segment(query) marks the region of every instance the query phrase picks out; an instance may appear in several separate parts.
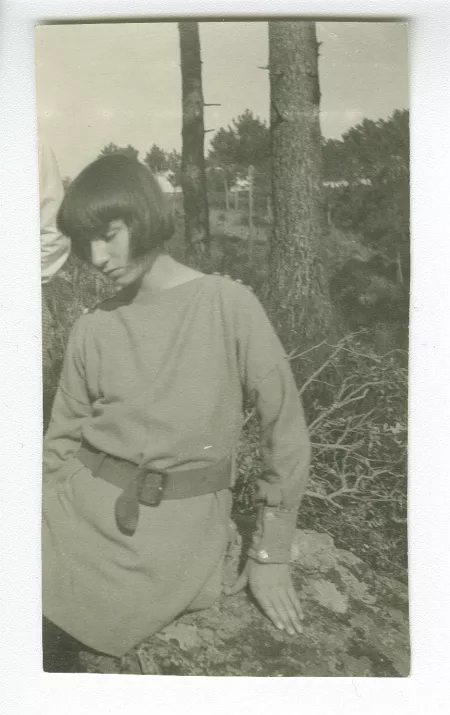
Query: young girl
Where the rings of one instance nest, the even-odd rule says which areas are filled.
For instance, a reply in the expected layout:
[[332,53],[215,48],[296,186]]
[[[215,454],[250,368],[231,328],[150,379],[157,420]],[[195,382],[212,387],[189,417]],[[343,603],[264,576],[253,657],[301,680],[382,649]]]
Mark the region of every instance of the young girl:
[[51,665],[59,644],[74,653],[78,644],[118,657],[186,611],[208,608],[220,596],[222,568],[228,542],[235,455],[242,426],[244,396],[252,398],[260,418],[262,469],[258,523],[244,571],[228,593],[233,594],[248,584],[260,606],[277,627],[292,634],[301,632],[302,611],[290,578],[288,565],[298,506],[306,484],[310,452],[304,416],[287,358],[258,300],[246,287],[225,277],[202,274],[175,261],[162,250],[173,231],[157,181],[143,165],[120,154],[102,157],[87,167],[68,188],[57,220],[61,232],[72,239],[73,251],[114,281],[118,293],[80,317],[70,334],[60,383],[44,445],[43,538],[44,669],[69,670],[67,660]]

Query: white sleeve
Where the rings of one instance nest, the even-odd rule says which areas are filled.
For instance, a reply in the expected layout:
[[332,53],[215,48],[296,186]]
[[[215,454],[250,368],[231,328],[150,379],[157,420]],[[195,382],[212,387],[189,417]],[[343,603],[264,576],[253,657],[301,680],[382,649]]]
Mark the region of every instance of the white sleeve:
[[64,190],[54,155],[50,147],[44,140],[39,139],[39,177],[40,199],[40,229],[41,251],[41,279],[43,284],[48,283],[66,261],[70,252],[70,242],[68,238],[60,234],[56,226],[56,219],[59,207],[63,198]]

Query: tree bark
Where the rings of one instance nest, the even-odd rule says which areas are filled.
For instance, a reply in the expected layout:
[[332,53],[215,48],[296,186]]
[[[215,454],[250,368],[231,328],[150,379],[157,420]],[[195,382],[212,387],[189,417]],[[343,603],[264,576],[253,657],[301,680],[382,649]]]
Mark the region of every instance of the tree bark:
[[182,83],[182,147],[181,180],[183,193],[185,224],[185,235],[187,251],[191,258],[198,259],[210,253],[210,236],[204,152],[204,103],[202,87],[199,29],[197,22],[188,21],[178,23],[179,30]]
[[225,202],[225,208],[227,216],[228,216],[229,210],[229,199],[228,184],[226,175],[224,175],[224,182]]
[[271,114],[272,196],[273,229],[271,239],[269,259],[268,306],[275,326],[287,349],[312,347],[329,335],[332,313],[322,257],[325,237],[325,216],[322,189],[322,166],[321,133],[319,119],[320,96],[318,70],[318,44],[316,38],[315,23],[303,21],[271,21],[269,25],[269,59]]

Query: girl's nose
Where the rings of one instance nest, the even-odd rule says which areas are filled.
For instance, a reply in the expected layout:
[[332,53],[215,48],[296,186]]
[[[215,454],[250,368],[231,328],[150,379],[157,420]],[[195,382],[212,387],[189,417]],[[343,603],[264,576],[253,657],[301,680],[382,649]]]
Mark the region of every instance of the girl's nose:
[[101,240],[94,240],[91,244],[91,257],[92,263],[96,268],[102,269],[106,265],[108,260],[108,256],[105,242]]

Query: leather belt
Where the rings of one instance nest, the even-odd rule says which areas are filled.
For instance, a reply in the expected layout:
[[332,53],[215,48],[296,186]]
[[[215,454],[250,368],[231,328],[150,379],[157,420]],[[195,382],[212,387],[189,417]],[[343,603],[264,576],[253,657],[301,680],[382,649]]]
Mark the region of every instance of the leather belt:
[[117,499],[115,505],[115,516],[118,527],[123,534],[132,535],[136,529],[139,517],[139,504],[157,507],[163,499],[184,499],[216,492],[231,487],[231,458],[227,457],[216,463],[200,468],[170,472],[155,469],[145,466],[140,466],[127,460],[121,459],[97,450],[84,441],[76,457],[92,472],[94,477],[99,477],[123,490]]

